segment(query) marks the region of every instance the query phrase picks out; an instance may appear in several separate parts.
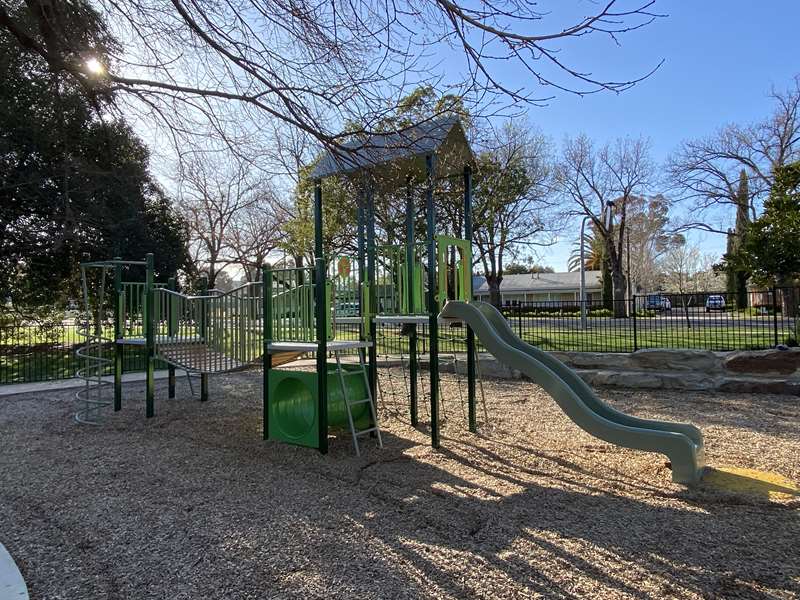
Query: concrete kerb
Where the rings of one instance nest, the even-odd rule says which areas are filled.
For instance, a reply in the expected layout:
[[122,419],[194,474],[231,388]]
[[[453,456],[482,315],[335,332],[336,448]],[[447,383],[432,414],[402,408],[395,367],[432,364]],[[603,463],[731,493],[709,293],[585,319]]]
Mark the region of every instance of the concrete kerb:
[[[68,389],[79,388],[87,384],[84,380],[77,378],[66,379],[37,382],[13,384],[0,385],[0,397],[31,393],[38,393],[52,391],[58,391]],[[134,373],[124,374],[122,378],[123,383],[145,382],[146,377],[146,373]],[[166,379],[168,376],[168,369],[155,371],[155,379]],[[186,371],[176,369],[176,377],[186,377]],[[106,376],[102,380],[113,383],[113,376]]]

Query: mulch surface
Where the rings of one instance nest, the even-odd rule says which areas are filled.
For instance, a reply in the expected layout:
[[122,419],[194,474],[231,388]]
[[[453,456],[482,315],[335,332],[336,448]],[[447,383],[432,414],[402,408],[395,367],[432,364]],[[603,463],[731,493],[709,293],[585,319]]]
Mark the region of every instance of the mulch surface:
[[[531,382],[484,381],[488,422],[479,406],[480,433],[467,432],[465,411],[454,376],[444,375],[444,424],[441,450],[429,448],[427,426],[410,427],[400,370],[384,371],[381,410],[385,448],[380,450],[366,437],[361,458],[355,458],[347,431],[331,439],[330,454],[261,440],[261,374],[242,373],[211,378],[211,401],[200,404],[180,380],[178,398],[168,401],[164,384],[159,384],[155,419],[144,419],[144,386],[129,384],[123,410],[93,427],[73,422],[73,391],[0,398],[0,540],[16,559],[34,599],[367,598],[733,598],[795,598],[800,596],[800,498],[784,500],[672,484],[665,456],[619,448],[584,434],[563,415],[552,400]],[[693,422],[705,432],[708,463],[773,471],[800,482],[800,404],[795,397],[603,390],[601,396],[621,409],[641,416]]]

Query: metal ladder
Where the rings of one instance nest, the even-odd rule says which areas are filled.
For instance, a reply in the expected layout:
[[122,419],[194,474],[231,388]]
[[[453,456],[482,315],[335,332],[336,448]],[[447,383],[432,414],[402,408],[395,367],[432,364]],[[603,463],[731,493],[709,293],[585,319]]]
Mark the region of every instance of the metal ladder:
[[[383,448],[381,433],[377,418],[376,410],[369,383],[367,372],[362,352],[358,352],[359,360],[359,370],[345,371],[342,367],[340,352],[334,352],[341,389],[345,404],[354,447],[357,456],[360,456],[360,451],[358,437],[372,433],[376,434],[379,448]],[[362,376],[367,395],[367,398],[355,399],[350,399],[345,384],[345,377],[350,376]],[[353,417],[352,406],[368,403],[370,416],[370,420],[373,426],[360,430],[356,429],[355,422]]]

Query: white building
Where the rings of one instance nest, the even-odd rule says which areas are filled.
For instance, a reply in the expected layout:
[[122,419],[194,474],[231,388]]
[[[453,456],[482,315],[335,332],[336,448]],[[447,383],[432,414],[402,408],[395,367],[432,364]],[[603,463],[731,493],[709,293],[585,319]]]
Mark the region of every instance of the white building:
[[[540,273],[504,275],[500,287],[501,299],[503,304],[567,301],[579,301],[580,277],[580,272],[564,272],[562,273]],[[585,291],[588,301],[599,303],[601,299],[601,271],[585,271]],[[473,294],[477,300],[489,301],[489,287],[484,276],[473,276]]]

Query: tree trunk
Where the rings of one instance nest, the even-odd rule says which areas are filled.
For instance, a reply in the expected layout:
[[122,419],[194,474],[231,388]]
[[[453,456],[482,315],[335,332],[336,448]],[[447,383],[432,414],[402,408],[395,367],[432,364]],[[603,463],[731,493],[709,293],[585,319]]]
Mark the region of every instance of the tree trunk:
[[793,286],[797,283],[790,278],[781,279],[781,287],[777,288],[780,300],[780,308],[783,319],[792,319],[797,316],[798,304],[798,289]]
[[608,259],[604,258],[602,261],[602,274],[601,278],[602,286],[601,292],[603,308],[613,311],[614,306],[613,295],[613,288],[611,272]]
[[687,300],[686,292],[685,294],[682,288],[681,291],[681,299],[684,316],[688,329],[692,329],[692,324],[689,312],[688,310],[689,306],[690,300]]
[[736,298],[737,308],[742,309],[747,308],[749,303],[748,300],[747,285],[747,281],[749,277],[749,273],[742,271],[737,271],[736,276]]
[[613,314],[614,318],[627,318],[626,293],[626,280],[625,276],[621,270],[621,268],[619,268],[612,270],[613,298]]
[[501,279],[493,275],[491,275],[486,277],[488,288],[489,286],[489,299],[491,304],[500,310],[502,307],[502,300],[500,290],[500,283]]

